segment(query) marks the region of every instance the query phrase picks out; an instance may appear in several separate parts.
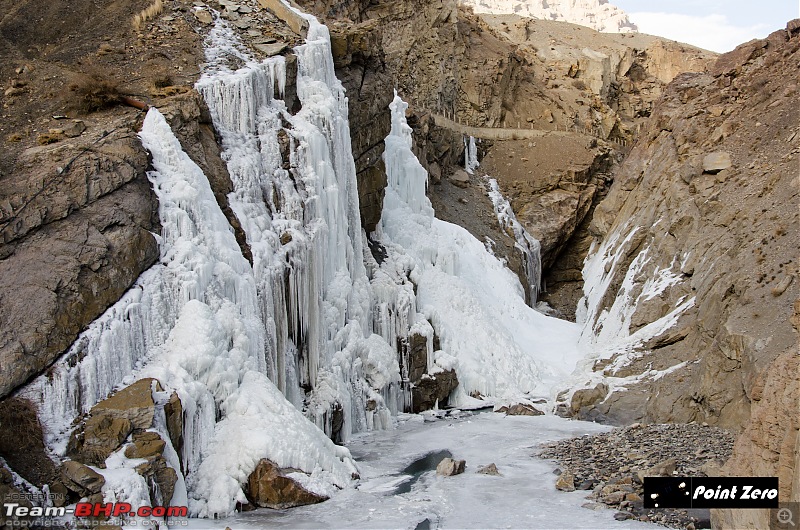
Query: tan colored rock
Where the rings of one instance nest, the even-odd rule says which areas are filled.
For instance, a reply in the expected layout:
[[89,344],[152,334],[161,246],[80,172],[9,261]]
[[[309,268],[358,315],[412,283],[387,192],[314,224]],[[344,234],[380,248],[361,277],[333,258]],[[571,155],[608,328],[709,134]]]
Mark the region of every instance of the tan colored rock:
[[511,416],[540,416],[545,414],[545,413],[528,404],[522,403],[518,403],[510,406],[511,407],[505,406],[501,407],[495,412],[504,413]]
[[320,503],[328,498],[306,490],[290,477],[284,476],[284,472],[275,464],[267,459],[262,459],[248,478],[248,498],[255,506],[277,509],[284,509],[293,507]]
[[308,30],[308,21],[289,8],[280,0],[258,0],[259,5],[263,8],[268,10],[288,25],[295,33],[305,37]]
[[715,174],[723,170],[730,168],[732,164],[731,158],[729,153],[720,151],[708,154],[704,157],[702,166],[705,173]]
[[133,443],[128,446],[125,451],[125,456],[132,459],[141,458],[147,458],[158,455],[162,455],[166,444],[157,433],[148,431],[144,431],[146,432],[133,434]]
[[465,171],[461,169],[457,169],[449,177],[450,182],[459,187],[464,188],[468,187],[470,182],[469,176]]
[[288,44],[281,42],[276,43],[262,44],[255,44],[254,47],[269,57],[279,54],[288,48]]
[[213,18],[210,12],[204,9],[197,9],[193,11],[197,20],[201,23],[207,25],[213,23]]
[[[800,423],[798,412],[800,405],[800,358],[794,346],[779,356],[767,367],[763,395],[753,406],[749,423],[737,440],[731,457],[722,469],[722,476],[777,476],[779,480],[779,498],[784,502],[800,502]],[[770,510],[712,510],[712,523],[715,528],[768,528],[770,524]]]
[[638,479],[643,482],[645,477],[666,477],[673,476],[676,470],[677,462],[676,458],[670,458],[661,463],[644,470],[637,471]]
[[69,138],[74,138],[79,136],[86,131],[86,127],[85,123],[81,120],[71,120],[69,124],[63,128],[63,134]]
[[485,466],[480,467],[477,471],[477,473],[495,476],[501,476],[501,474],[494,463],[492,463]]
[[115,418],[105,415],[90,417],[81,428],[73,432],[67,447],[67,456],[85,463],[105,468],[105,460],[112,452],[116,451],[133,430],[129,420],[122,418]]
[[608,394],[609,390],[608,386],[603,383],[599,383],[594,388],[588,389],[582,389],[575,391],[572,397],[570,406],[573,416],[579,413],[583,407],[590,407],[605,399]]
[[559,490],[568,492],[575,491],[575,479],[573,474],[569,471],[565,471],[557,479],[555,487]]
[[449,458],[444,458],[437,466],[436,471],[437,475],[448,476],[453,476],[464,473],[466,461],[464,460],[456,460]]
[[61,470],[65,485],[72,491],[83,497],[100,492],[105,482],[105,478],[101,475],[85,465],[75,461],[67,461],[62,465]]
[[91,412],[91,416],[106,416],[128,420],[134,429],[146,429],[152,427],[155,411],[155,405],[152,393],[153,387],[160,388],[158,380],[148,378],[139,380],[95,405]]

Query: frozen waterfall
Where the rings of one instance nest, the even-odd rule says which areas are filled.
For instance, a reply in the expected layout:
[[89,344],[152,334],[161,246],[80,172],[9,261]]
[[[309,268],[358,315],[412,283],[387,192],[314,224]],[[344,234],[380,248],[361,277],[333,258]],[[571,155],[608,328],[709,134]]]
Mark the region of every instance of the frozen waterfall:
[[545,316],[527,306],[520,281],[501,261],[487,251],[483,244],[462,227],[436,219],[430,202],[425,193],[427,174],[411,151],[411,129],[405,121],[406,104],[397,95],[392,103],[392,130],[386,141],[385,159],[389,184],[387,188],[378,236],[390,255],[380,268],[389,275],[404,276],[417,287],[413,305],[419,313],[417,320],[430,322],[440,338],[441,349],[432,353],[434,366],[429,366],[429,371],[456,368],[460,384],[449,402],[456,406],[467,406],[476,395],[501,401],[523,400],[532,396],[551,397],[552,384],[568,375],[578,358],[577,344],[579,328],[574,324]]
[[[202,170],[187,156],[163,115],[156,109],[149,110],[139,137],[153,157],[149,177],[158,198],[162,232],[158,237],[161,258],[119,301],[94,322],[50,370],[29,385],[23,393],[38,404],[50,448],[63,456],[73,420],[115,391],[145,376],[158,379],[166,392],[178,392],[185,413],[181,477],[186,487],[172,503],[188,502],[192,515],[210,517],[232,513],[237,502],[247,502],[242,486],[261,458],[301,471],[292,476],[310,490],[327,495],[347,486],[356,470],[348,450],[333,443],[346,441],[353,432],[391,427],[391,415],[410,409],[407,340],[413,334],[427,338],[427,373],[456,369],[460,383],[450,403],[465,405],[477,397],[506,401],[553,395],[553,387],[576,363],[578,326],[544,316],[527,307],[518,278],[463,228],[436,219],[426,192],[427,174],[411,151],[411,130],[405,120],[406,104],[397,96],[391,104],[392,126],[384,154],[389,184],[376,237],[389,256],[379,265],[367,248],[361,227],[345,92],[334,71],[328,29],[306,14],[309,27],[306,42],[294,50],[298,61],[297,92],[302,108],[293,115],[285,104],[286,62],[282,56],[256,62],[224,21],[218,19],[206,42],[206,71],[196,86],[209,107],[234,189],[227,198],[252,251],[252,264],[245,258]],[[119,451],[108,458],[116,473],[104,493],[107,499],[144,503],[140,478]]]

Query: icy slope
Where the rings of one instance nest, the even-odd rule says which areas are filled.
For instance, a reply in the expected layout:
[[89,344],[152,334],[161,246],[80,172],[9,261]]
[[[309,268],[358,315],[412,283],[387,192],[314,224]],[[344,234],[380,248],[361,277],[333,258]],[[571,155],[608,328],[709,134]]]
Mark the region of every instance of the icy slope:
[[511,400],[534,396],[551,396],[553,385],[571,373],[579,357],[577,345],[580,329],[577,325],[542,315],[526,305],[520,283],[514,274],[485,249],[484,245],[463,228],[434,218],[430,203],[425,194],[427,175],[411,151],[411,131],[405,120],[406,104],[397,96],[392,104],[392,131],[386,142],[385,159],[389,180],[380,227],[382,241],[389,251],[389,259],[380,267],[393,270],[406,269],[417,288],[416,304],[441,337],[441,350],[434,353],[434,361],[443,368],[455,367],[461,384],[450,401],[458,406],[470,402],[470,394]]

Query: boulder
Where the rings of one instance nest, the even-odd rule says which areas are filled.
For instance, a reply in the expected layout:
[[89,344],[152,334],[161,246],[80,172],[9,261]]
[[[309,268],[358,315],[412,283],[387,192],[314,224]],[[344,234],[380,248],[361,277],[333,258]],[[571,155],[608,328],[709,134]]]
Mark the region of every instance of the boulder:
[[459,385],[455,370],[447,370],[432,375],[426,374],[418,381],[413,383],[412,392],[412,411],[416,413],[432,409],[438,401],[439,406],[445,406],[450,394]]
[[444,458],[437,466],[436,471],[437,475],[448,476],[453,476],[464,473],[466,461],[464,460],[454,460],[450,458]]
[[73,120],[64,127],[63,132],[64,136],[70,138],[74,138],[80,136],[86,129],[85,123],[81,120]]
[[146,429],[152,427],[155,411],[155,405],[152,394],[153,384],[160,386],[155,379],[148,378],[139,380],[95,405],[91,411],[91,416],[108,416],[114,418],[128,419],[134,429]]
[[502,413],[513,416],[540,416],[545,414],[545,413],[528,404],[520,403],[509,406],[500,407],[496,412]]
[[498,470],[495,464],[492,463],[485,466],[480,467],[477,471],[477,473],[482,474],[497,476],[501,475]]
[[248,498],[253,505],[275,509],[284,509],[299,506],[315,504],[325,501],[327,497],[308,491],[293,479],[285,475],[285,471],[281,469],[273,462],[267,459],[262,459],[248,478]]
[[132,459],[141,458],[147,458],[162,455],[166,444],[157,433],[148,431],[133,434],[133,443],[127,446],[125,452],[125,456]]
[[83,426],[72,433],[67,448],[67,456],[75,460],[100,467],[105,467],[105,460],[112,452],[116,451],[133,430],[131,423],[127,418],[115,418],[110,415],[100,415],[90,417]]
[[637,472],[638,479],[643,482],[645,477],[664,477],[673,476],[677,466],[677,461],[675,458],[671,458],[645,470],[641,470]]
[[575,491],[574,476],[571,472],[565,470],[559,477],[556,482],[555,486],[557,490],[569,492]]
[[468,174],[462,169],[457,169],[449,178],[450,182],[458,187],[465,188],[469,186],[470,179]]
[[609,389],[607,385],[603,383],[599,383],[594,388],[577,390],[573,395],[571,400],[570,409],[573,415],[575,415],[579,413],[583,407],[590,407],[600,402],[605,399],[609,392]]
[[262,44],[255,44],[254,47],[258,50],[262,52],[269,57],[279,54],[288,48],[287,44],[283,42],[276,42],[278,43]]
[[195,10],[194,13],[195,16],[198,21],[203,24],[210,24],[214,21],[211,13],[204,9],[200,10]]
[[723,170],[730,168],[732,164],[731,158],[729,153],[722,151],[710,153],[703,158],[702,166],[704,173],[716,174]]
[[87,497],[93,494],[100,493],[105,481],[104,477],[87,466],[75,461],[67,461],[62,465],[61,470],[63,481],[67,488],[82,497]]

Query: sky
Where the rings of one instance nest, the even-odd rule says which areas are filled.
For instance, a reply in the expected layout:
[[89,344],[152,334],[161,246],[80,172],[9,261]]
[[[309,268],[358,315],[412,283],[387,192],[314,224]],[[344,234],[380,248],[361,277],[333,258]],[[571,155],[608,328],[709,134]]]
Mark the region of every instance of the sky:
[[687,43],[716,52],[730,51],[738,45],[755,38],[763,38],[773,31],[784,28],[789,20],[800,17],[799,0],[674,0],[666,1],[644,0],[610,0],[610,2],[626,11],[633,22],[639,27],[639,31]]

